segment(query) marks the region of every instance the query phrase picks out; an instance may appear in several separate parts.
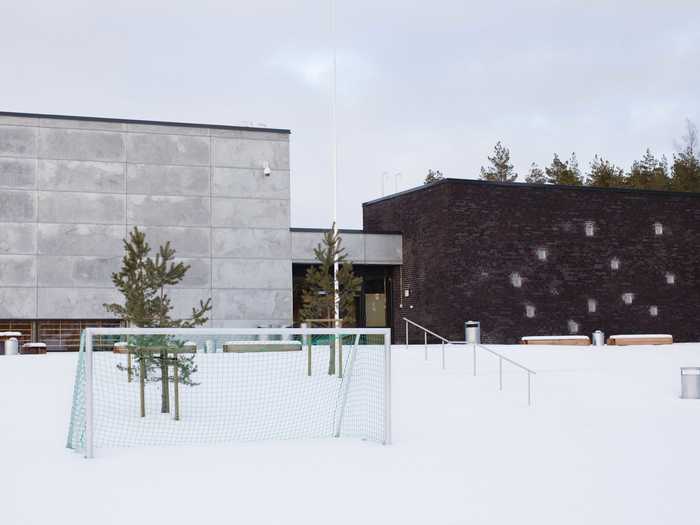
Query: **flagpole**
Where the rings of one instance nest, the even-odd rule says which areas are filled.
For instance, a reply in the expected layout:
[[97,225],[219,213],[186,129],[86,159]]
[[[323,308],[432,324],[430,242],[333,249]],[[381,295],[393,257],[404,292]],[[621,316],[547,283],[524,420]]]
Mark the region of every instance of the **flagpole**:
[[[337,126],[336,108],[337,94],[336,80],[337,72],[336,28],[336,15],[335,0],[331,0],[331,27],[332,49],[331,116],[332,140],[332,180],[333,202],[333,234],[336,239],[338,235],[337,216],[337,169],[338,165]],[[339,268],[337,257],[334,257],[334,325],[338,329],[340,316],[339,291],[338,272]],[[338,349],[340,340],[336,339],[336,352]]]

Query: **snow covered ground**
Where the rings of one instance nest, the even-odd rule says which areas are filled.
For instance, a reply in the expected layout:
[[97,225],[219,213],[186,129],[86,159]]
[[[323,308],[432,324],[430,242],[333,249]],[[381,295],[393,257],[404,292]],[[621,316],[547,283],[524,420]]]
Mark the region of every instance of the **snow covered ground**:
[[424,362],[422,346],[396,346],[393,355],[393,446],[350,440],[275,441],[206,447],[100,449],[94,461],[64,449],[71,402],[76,354],[63,355],[0,357],[0,522],[4,525],[55,524],[196,524],[427,524],[504,523],[545,524],[656,524],[700,522],[696,481],[700,472],[700,401],[679,399],[679,366],[700,365],[700,344],[676,344],[672,346],[607,348],[579,347],[496,346],[490,347],[536,370],[533,407],[527,408],[526,375],[504,363],[504,391],[498,392],[498,361],[485,352],[479,353],[479,377],[471,376],[471,353],[464,347],[447,347],[447,371],[440,370],[439,346],[430,347],[430,360]]

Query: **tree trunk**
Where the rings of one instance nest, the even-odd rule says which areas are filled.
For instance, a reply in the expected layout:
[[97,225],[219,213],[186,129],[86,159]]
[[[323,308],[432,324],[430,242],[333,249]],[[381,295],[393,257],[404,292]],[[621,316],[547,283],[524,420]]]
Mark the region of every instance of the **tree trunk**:
[[170,410],[169,405],[169,386],[168,375],[169,373],[167,359],[167,352],[163,351],[160,355],[161,367],[162,398],[161,413],[169,413]]

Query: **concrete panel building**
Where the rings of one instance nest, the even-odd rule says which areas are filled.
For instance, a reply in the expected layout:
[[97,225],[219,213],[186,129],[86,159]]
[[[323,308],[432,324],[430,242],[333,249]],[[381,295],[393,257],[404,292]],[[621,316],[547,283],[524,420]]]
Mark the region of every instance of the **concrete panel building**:
[[[292,281],[294,256],[303,264],[311,262],[314,244],[321,236],[290,231],[290,163],[289,130],[10,113],[0,113],[0,329],[19,329],[24,340],[47,341],[51,350],[74,349],[81,326],[113,325],[102,304],[121,300],[111,281],[111,273],[118,269],[123,251],[122,240],[135,225],[145,231],[152,248],[170,240],[181,260],[192,266],[184,281],[171,291],[176,315],[185,319],[197,301],[212,297],[211,327],[281,326],[293,323]],[[346,241],[360,250],[352,255],[359,264],[396,264],[400,262],[400,237],[394,236],[390,255],[374,237],[361,236]]]

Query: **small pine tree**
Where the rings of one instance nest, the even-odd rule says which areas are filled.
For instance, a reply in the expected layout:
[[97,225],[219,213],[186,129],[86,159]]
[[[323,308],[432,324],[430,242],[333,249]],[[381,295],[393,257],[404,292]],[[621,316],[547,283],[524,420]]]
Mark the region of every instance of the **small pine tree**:
[[673,156],[673,160],[671,184],[672,189],[676,191],[691,192],[700,192],[700,160],[698,157],[698,136],[696,127],[689,119],[687,122],[687,135],[683,137],[683,143],[679,148],[679,152]]
[[[120,318],[127,326],[146,327],[181,327],[188,328],[205,324],[208,320],[207,315],[211,308],[211,298],[205,302],[201,301],[198,307],[193,308],[190,319],[184,320],[171,319],[171,314],[173,307],[166,290],[182,281],[190,267],[181,262],[174,263],[175,251],[168,242],[160,248],[154,259],[150,257],[151,249],[145,238],[145,234],[135,227],[129,235],[129,239],[123,240],[125,250],[120,271],[112,274],[112,281],[117,289],[124,296],[124,304],[112,303],[103,305],[108,312]],[[145,353],[136,355],[136,367],[143,367],[148,381],[161,383],[162,397],[161,412],[166,413],[170,410],[168,381],[172,381],[168,374],[169,365],[166,353],[156,355]],[[181,383],[195,386],[191,376],[196,372],[194,357],[178,357],[178,369]],[[164,336],[143,336],[138,339],[137,346],[148,347],[162,347],[172,345],[171,338]],[[121,370],[126,370],[124,366],[118,365]]]
[[533,162],[530,167],[528,174],[525,179],[527,183],[536,184],[546,184],[546,178],[544,172],[537,164]]
[[487,168],[481,167],[480,178],[483,180],[495,182],[514,182],[518,176],[510,162],[510,153],[508,148],[504,147],[500,141],[495,144],[493,156],[487,157],[491,165]]
[[591,163],[587,181],[587,185],[597,187],[607,187],[605,188],[622,187],[625,183],[625,178],[623,170],[604,158],[595,155],[594,159]]
[[[330,319],[334,317],[335,305],[334,274],[334,264],[337,260],[339,268],[337,277],[338,287],[339,314],[345,326],[352,326],[356,323],[354,303],[355,297],[359,294],[362,280],[354,275],[352,265],[347,259],[345,249],[342,245],[342,240],[335,230],[335,223],[332,228],[324,234],[322,241],[314,250],[314,254],[317,261],[316,265],[309,267],[306,273],[300,313],[302,320],[323,318]],[[333,375],[335,371],[335,348],[331,344],[328,374]]]
[[569,161],[562,162],[555,152],[551,165],[545,168],[546,180],[548,184],[567,185],[579,186],[583,183],[576,157],[573,153]]
[[638,161],[634,161],[626,180],[626,186],[638,189],[665,190],[670,188],[670,179],[668,175],[668,161],[664,155],[660,160],[655,157],[648,147],[642,159]]
[[440,181],[444,179],[444,177],[441,171],[439,170],[435,170],[429,169],[425,179],[424,182],[425,185]]

